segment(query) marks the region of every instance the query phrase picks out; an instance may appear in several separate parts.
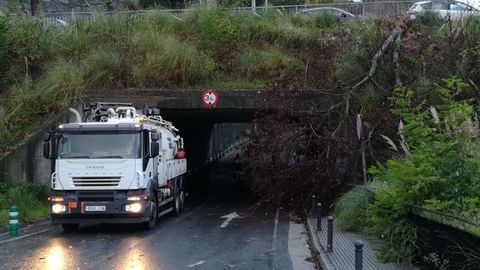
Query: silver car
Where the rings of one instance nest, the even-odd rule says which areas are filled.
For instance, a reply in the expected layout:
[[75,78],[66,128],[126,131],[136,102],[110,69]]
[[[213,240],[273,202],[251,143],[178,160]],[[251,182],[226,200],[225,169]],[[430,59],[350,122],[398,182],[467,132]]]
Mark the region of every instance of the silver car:
[[459,1],[421,1],[423,2],[418,2],[412,5],[408,12],[411,16],[411,19],[413,19],[419,14],[421,14],[427,11],[432,12],[437,14],[444,19],[459,20],[473,16],[480,16],[480,10],[466,3]]
[[332,7],[319,7],[317,8],[306,9],[297,13],[297,15],[307,16],[312,17],[327,15],[331,16],[335,21],[345,21],[358,19],[360,17],[341,9]]

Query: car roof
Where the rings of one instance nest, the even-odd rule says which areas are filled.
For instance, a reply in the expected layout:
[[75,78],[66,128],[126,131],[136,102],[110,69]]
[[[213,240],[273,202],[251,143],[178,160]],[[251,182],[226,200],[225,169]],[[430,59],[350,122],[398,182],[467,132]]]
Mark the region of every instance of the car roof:
[[414,5],[421,5],[430,3],[433,1],[423,1],[419,2],[415,2]]

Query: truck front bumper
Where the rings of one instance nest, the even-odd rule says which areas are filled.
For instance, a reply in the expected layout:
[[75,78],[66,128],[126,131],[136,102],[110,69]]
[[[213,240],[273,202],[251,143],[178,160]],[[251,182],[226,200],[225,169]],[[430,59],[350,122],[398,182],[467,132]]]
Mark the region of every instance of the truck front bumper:
[[[149,198],[142,195],[136,196],[127,196],[125,193],[113,192],[107,194],[111,196],[105,196],[104,193],[91,193],[87,196],[82,195],[82,191],[58,196],[50,196],[50,206],[52,221],[55,223],[76,223],[80,224],[97,223],[141,223],[149,220],[151,208],[151,204]],[[133,198],[137,200],[128,200]]]

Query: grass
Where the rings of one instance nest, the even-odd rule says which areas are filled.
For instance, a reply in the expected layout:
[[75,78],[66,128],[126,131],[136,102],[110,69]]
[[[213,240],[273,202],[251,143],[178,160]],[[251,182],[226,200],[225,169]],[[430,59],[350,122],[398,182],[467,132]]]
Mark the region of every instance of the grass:
[[366,231],[368,227],[369,223],[370,217],[368,213],[368,204],[372,202],[374,198],[374,192],[371,190],[371,186],[355,186],[349,191],[338,198],[335,204],[335,211],[336,221],[339,226],[343,229],[349,231]]
[[21,222],[28,222],[38,218],[44,217],[49,214],[47,199],[48,189],[45,185],[29,183],[0,183],[0,224],[7,224],[9,215],[9,207],[13,205],[17,206],[19,213],[19,218]]
[[206,78],[213,70],[215,66],[213,59],[201,53],[194,47],[181,42],[173,36],[169,35],[156,33],[151,31],[141,33],[135,37],[135,45],[136,51],[141,52],[138,56],[140,59],[133,68],[132,73],[134,84],[138,86],[145,87],[180,85],[187,85]]
[[245,78],[250,79],[260,78],[265,79],[281,76],[283,74],[288,74],[292,72],[299,72],[303,66],[302,62],[273,47],[268,47],[264,49],[251,49],[246,51],[239,55],[236,61],[238,69],[238,73]]

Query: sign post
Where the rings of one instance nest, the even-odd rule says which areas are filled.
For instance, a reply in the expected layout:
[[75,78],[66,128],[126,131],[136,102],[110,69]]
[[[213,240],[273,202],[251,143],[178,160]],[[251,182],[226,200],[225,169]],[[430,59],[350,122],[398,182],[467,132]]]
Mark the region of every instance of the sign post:
[[215,107],[218,103],[218,93],[211,89],[207,89],[209,90],[204,91],[202,95],[202,102],[206,107],[210,108]]
[[366,186],[367,182],[367,171],[366,167],[365,148],[365,143],[363,135],[363,125],[362,120],[360,114],[357,114],[356,120],[356,124],[357,136],[361,143],[362,162],[363,172],[364,183]]

